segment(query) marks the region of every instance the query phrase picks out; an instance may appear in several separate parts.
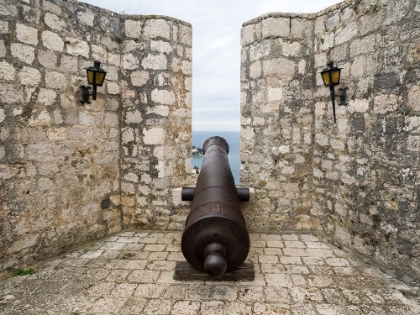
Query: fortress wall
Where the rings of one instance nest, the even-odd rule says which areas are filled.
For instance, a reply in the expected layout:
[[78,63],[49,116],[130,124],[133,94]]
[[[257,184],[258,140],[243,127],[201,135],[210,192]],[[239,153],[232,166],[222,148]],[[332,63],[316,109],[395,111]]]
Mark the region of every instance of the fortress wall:
[[[315,20],[315,59],[316,87],[314,91],[315,106],[314,147],[313,162],[314,172],[313,211],[319,214],[325,234],[339,245],[368,257],[402,277],[419,280],[420,274],[420,197],[419,193],[420,149],[420,117],[418,76],[420,69],[420,8],[419,1],[363,1],[358,4],[337,6],[320,13]],[[348,87],[348,106],[339,106],[337,113],[337,124],[333,123],[329,90],[323,86],[319,73],[325,66],[327,60],[334,60],[342,69],[342,87]]]
[[313,20],[306,15],[274,14],[265,15],[245,23],[242,29],[241,86],[241,184],[254,188],[251,202],[243,205],[243,211],[250,228],[254,230],[274,230],[320,228],[319,219],[311,214],[313,118],[313,88],[314,84],[313,59]]
[[[419,246],[420,242],[419,211],[420,119],[418,74],[419,70],[420,4],[416,1],[347,1],[313,15],[299,16],[279,14],[270,14],[245,23],[242,30],[242,173],[242,184],[253,186],[256,192],[253,207],[246,212],[253,228],[277,230],[303,228],[321,230],[323,235],[347,250],[356,252],[407,280],[418,280],[420,275]],[[332,60],[342,69],[342,84],[338,87],[348,87],[348,106],[337,106],[337,124],[333,122],[329,89],[324,87],[319,72],[325,68],[328,60]],[[300,47],[305,47],[292,55],[307,63],[304,72],[300,73],[299,60],[287,64],[283,48]],[[296,19],[301,20],[307,35],[295,44],[293,36],[293,23]],[[277,64],[272,64],[264,70],[264,65],[275,56],[283,57],[281,66],[276,70]],[[296,163],[301,155],[305,157],[303,164]],[[288,45],[275,45],[279,41]],[[293,190],[295,182],[299,190]]]
[[187,203],[180,201],[181,191],[173,188],[191,184],[192,168],[191,164],[192,106],[192,30],[189,24],[170,18],[159,16],[128,16],[123,18],[124,40],[121,51],[124,79],[121,86],[122,92],[122,155],[121,180],[123,217],[126,226],[147,229],[183,229],[189,209]]
[[[27,264],[59,254],[90,241],[119,231],[125,226],[133,226],[146,220],[137,216],[146,202],[152,211],[161,213],[161,223],[154,222],[154,227],[170,227],[168,217],[187,212],[176,186],[188,181],[187,175],[191,141],[191,25],[171,18],[148,16],[144,17],[121,15],[76,1],[50,0],[3,0],[0,6],[0,269]],[[103,87],[98,87],[98,100],[82,105],[79,101],[81,94],[80,86],[87,83],[85,67],[92,66],[94,60],[99,60],[108,73]],[[147,191],[146,198],[141,194]]]

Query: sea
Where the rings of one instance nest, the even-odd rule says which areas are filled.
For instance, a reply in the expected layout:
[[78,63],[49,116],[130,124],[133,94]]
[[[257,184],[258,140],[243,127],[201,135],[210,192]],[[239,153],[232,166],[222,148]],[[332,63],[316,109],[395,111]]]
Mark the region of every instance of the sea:
[[[203,147],[203,143],[210,137],[215,136],[219,136],[223,138],[228,142],[229,146],[229,152],[228,157],[230,166],[234,179],[236,185],[239,185],[240,173],[240,131],[193,131],[192,136],[192,145],[201,148]],[[201,168],[203,156],[198,156],[196,157],[192,157],[192,167],[196,166],[199,168]]]

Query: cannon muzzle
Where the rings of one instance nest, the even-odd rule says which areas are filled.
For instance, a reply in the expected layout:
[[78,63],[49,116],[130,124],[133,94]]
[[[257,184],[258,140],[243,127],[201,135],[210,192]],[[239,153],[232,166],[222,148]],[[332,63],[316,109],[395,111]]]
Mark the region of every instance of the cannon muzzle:
[[245,188],[236,188],[229,164],[228,156],[229,146],[225,139],[215,136],[206,140],[203,145],[204,156],[201,171],[198,178],[196,187],[184,187],[182,193],[183,200],[191,201],[191,208],[182,237],[181,247],[183,255],[190,264],[198,270],[205,271],[209,274],[217,277],[236,269],[244,262],[249,252],[250,242],[244,218],[240,209],[240,201],[249,201],[249,190]]

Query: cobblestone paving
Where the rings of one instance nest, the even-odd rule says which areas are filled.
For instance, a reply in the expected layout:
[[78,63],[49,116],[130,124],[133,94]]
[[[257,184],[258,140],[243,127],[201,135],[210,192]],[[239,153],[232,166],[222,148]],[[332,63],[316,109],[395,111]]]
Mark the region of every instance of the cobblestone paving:
[[184,260],[180,247],[181,232],[123,232],[117,235],[98,242],[93,245],[45,263],[32,275],[11,278],[0,282],[0,314],[61,314],[66,315],[103,314],[186,314],[216,315],[221,314],[302,314],[306,315],[317,314],[420,314],[418,299],[405,297],[400,291],[413,293],[413,289],[393,280],[376,269],[367,265],[332,246],[324,244],[312,235],[282,234],[251,234],[252,246],[247,262],[254,264],[255,281],[175,281],[174,276],[176,262]]

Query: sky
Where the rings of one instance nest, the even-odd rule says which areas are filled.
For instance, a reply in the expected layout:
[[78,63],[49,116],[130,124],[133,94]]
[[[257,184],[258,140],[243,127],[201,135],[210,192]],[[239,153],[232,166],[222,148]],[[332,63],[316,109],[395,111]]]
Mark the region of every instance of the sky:
[[176,18],[192,24],[193,32],[193,131],[240,131],[240,36],[242,24],[247,21],[269,12],[296,13],[315,13],[342,1],[334,0],[199,0],[82,0],[78,2],[89,3],[119,13],[146,15],[164,15]]

